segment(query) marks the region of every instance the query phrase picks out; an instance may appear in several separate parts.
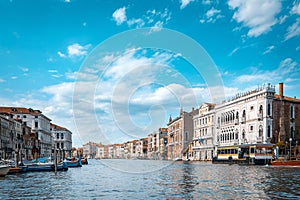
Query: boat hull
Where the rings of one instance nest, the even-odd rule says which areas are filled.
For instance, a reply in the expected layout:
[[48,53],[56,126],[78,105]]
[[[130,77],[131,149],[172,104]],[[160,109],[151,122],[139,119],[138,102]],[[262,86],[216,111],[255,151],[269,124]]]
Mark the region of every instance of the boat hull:
[[8,174],[22,173],[20,172],[22,172],[22,168],[18,167],[10,167],[9,170]]
[[285,166],[296,167],[300,167],[300,160],[275,160],[277,161],[272,161],[271,164],[273,166]]
[[[55,171],[55,165],[52,163],[35,163],[33,164],[29,164],[21,166],[19,167],[22,169],[21,172],[33,172],[50,171]],[[68,169],[68,167],[66,163],[62,163],[57,165],[57,171],[67,171]]]
[[64,161],[68,167],[73,168],[78,167],[82,167],[82,164],[81,159],[76,159],[74,160],[68,160]]
[[10,167],[5,165],[1,165],[3,166],[0,166],[0,176],[3,177],[7,175],[9,171],[9,169]]

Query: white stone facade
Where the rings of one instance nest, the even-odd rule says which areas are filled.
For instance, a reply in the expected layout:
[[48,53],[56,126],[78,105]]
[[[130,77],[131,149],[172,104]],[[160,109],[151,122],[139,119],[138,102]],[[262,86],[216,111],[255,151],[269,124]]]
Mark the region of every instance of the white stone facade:
[[215,119],[215,106],[214,104],[204,103],[199,109],[199,114],[198,114],[193,117],[194,123],[194,132],[192,150],[192,154],[190,159],[195,160],[212,160],[213,156],[214,147]]
[[216,130],[215,145],[220,146],[218,147],[225,146],[247,144],[265,143],[269,143],[271,141],[272,133],[272,102],[274,98],[275,91],[275,87],[270,85],[265,86],[267,87],[261,87],[246,93],[238,95],[230,100],[215,106],[216,114]]

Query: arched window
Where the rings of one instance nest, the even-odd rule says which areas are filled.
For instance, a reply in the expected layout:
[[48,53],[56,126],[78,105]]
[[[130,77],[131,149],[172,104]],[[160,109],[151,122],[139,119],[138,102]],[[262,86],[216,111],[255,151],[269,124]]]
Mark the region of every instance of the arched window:
[[245,123],[246,121],[246,112],[247,111],[243,110],[242,119],[242,123]]
[[238,137],[239,133],[238,129],[236,129],[235,134],[235,139],[238,140]]
[[267,130],[267,137],[269,137],[270,139],[271,135],[271,129],[270,125],[268,125]]
[[259,127],[259,135],[257,136],[262,137],[263,135],[263,126],[261,124]]
[[294,130],[293,125],[290,129],[290,137],[293,138],[294,138]]
[[271,106],[272,105],[268,104],[267,109],[267,115],[271,116]]
[[290,118],[294,118],[294,106],[291,106],[290,109]]
[[263,114],[263,107],[264,106],[260,105],[259,112],[259,114]]
[[245,139],[245,130],[243,130],[242,133],[242,139]]

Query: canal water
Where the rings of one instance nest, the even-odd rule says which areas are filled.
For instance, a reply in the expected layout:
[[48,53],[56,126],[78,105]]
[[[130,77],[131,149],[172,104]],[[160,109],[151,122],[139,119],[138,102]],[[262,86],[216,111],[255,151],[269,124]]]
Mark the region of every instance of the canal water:
[[300,168],[263,166],[247,166],[205,163],[201,162],[192,162],[186,163],[181,161],[177,162],[145,160],[89,160],[89,164],[85,165],[81,168],[71,168],[65,172],[39,172],[10,175],[0,178],[0,199],[113,199],[300,199]]

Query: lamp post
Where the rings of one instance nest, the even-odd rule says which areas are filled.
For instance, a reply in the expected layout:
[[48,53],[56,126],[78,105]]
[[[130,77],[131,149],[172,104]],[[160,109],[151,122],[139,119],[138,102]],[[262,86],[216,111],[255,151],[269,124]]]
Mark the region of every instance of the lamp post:
[[289,157],[291,161],[291,154],[292,156],[291,152],[291,148],[292,144],[291,146],[292,142],[292,138],[289,139],[290,143],[290,148]]

